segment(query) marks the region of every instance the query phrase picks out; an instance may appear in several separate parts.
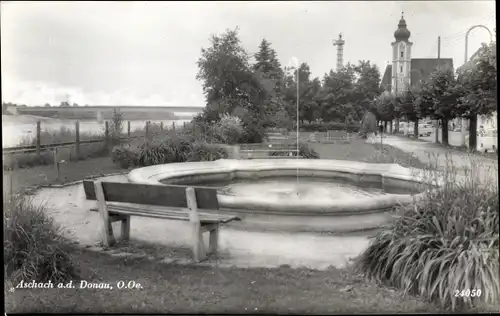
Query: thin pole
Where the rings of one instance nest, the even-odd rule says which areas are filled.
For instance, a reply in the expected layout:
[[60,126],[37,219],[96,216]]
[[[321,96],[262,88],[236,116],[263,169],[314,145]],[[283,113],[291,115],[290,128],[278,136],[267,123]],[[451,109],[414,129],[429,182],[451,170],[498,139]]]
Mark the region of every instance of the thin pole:
[[[434,142],[437,144],[439,141],[439,122],[438,120],[434,120],[434,131],[435,133],[434,138]],[[438,37],[438,57],[437,55],[438,61],[438,70],[440,67],[440,57],[441,43],[441,39],[439,35]],[[418,134],[417,137],[418,139]]]
[[[475,25],[471,27],[470,27],[466,33],[465,38],[465,47],[464,66],[468,61],[468,38],[469,34],[473,29],[478,28],[483,28],[488,31],[488,32],[490,36],[490,44],[493,40],[492,33],[489,28],[483,25]],[[469,120],[466,118],[462,118],[461,129],[461,146],[465,146],[466,126],[465,126]]]
[[[299,66],[298,64],[300,63],[297,63],[297,128],[296,134],[297,142],[297,146],[296,159],[299,159]],[[297,180],[297,196],[299,193],[299,169],[297,165],[297,176],[296,174]]]

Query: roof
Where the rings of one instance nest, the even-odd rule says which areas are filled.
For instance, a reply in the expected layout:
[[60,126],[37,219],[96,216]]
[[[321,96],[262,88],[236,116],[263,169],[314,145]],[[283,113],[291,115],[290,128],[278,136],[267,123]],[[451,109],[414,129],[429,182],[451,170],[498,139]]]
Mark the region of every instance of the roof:
[[392,77],[392,65],[387,65],[382,79],[380,87],[384,90],[389,91],[391,91]]
[[449,69],[453,71],[453,58],[443,58],[439,59],[435,58],[428,58],[422,59],[416,58],[411,60],[411,82],[412,86],[418,83],[422,80],[426,80],[430,75],[433,71],[434,72],[440,65],[441,69]]
[[485,48],[481,47],[473,54],[472,55],[467,62],[458,67],[458,70],[470,69],[472,68],[474,64],[473,62],[478,58],[480,53],[480,52]]
[[[434,70],[436,70],[439,64],[442,69],[451,69],[453,72],[453,60],[450,58],[435,59],[431,58],[427,58],[423,59],[416,58],[411,60],[411,80],[412,86],[420,82],[420,80],[426,80]],[[381,82],[380,87],[384,90],[391,91],[392,77],[392,65],[387,65],[383,76]]]

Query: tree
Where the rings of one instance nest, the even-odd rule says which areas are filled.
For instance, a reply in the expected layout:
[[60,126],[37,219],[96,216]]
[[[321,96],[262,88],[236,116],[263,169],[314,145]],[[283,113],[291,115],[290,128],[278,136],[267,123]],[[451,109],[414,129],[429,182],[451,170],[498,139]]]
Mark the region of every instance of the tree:
[[254,73],[250,66],[248,55],[241,45],[238,35],[238,29],[225,31],[221,36],[212,35],[211,40],[211,45],[208,49],[202,48],[202,55],[197,62],[199,70],[196,78],[202,81],[207,104],[202,114],[196,119],[211,123],[219,121],[222,114],[234,114],[235,109],[240,109],[238,113],[245,131],[246,142],[259,142],[264,135],[263,128],[263,122],[265,122],[265,110],[263,105],[273,92],[272,82],[264,77],[263,73]]
[[354,112],[356,115],[356,119],[359,120],[368,109],[366,108],[368,104],[370,104],[380,95],[382,91],[380,87],[381,76],[378,67],[375,65],[371,65],[370,61],[359,61],[357,66],[353,67],[355,78],[353,89],[353,100]]
[[259,76],[263,83],[267,85],[266,89],[270,91],[269,99],[264,102],[263,107],[266,118],[264,124],[266,126],[275,126],[273,119],[278,112],[282,112],[285,108],[282,93],[282,86],[284,78],[284,72],[278,59],[276,51],[270,47],[271,44],[266,40],[264,38],[259,46],[259,51],[254,56],[255,62],[252,66],[253,72]]
[[[316,98],[320,105],[321,118],[326,122],[333,121],[341,121],[345,122],[349,114],[354,111],[352,104],[356,101],[353,94],[354,90],[355,71],[353,66],[348,63],[345,67],[336,72],[331,70],[329,74],[325,74],[323,81],[323,89],[318,94]],[[352,116],[358,116],[353,114]]]
[[60,107],[69,107],[70,106],[68,102],[67,101],[63,101],[60,103]]
[[456,89],[456,93],[459,94],[458,111],[460,116],[470,119],[469,134],[469,148],[476,148],[477,140],[476,136],[477,128],[477,115],[490,115],[497,110],[497,75],[496,52],[496,42],[489,45],[484,44],[478,53],[477,59],[473,60],[458,71],[458,77]]
[[43,106],[46,107],[50,107],[52,106],[48,103],[47,103]]
[[304,97],[304,101],[301,105],[300,112],[300,118],[307,121],[311,122],[315,120],[320,117],[320,105],[317,97],[322,89],[321,82],[319,78],[315,78],[310,82]]
[[375,101],[374,105],[376,113],[378,120],[385,121],[392,121],[395,117],[395,110],[397,101],[395,97],[389,92],[382,93]]
[[455,118],[459,112],[457,104],[458,104],[460,96],[457,89],[456,80],[452,71],[448,69],[444,70],[438,69],[432,73],[426,81],[422,84],[421,89],[416,99],[417,113],[419,117],[425,117],[430,116],[431,118],[441,120],[442,126],[442,140],[443,144],[448,145],[448,124],[449,120]]

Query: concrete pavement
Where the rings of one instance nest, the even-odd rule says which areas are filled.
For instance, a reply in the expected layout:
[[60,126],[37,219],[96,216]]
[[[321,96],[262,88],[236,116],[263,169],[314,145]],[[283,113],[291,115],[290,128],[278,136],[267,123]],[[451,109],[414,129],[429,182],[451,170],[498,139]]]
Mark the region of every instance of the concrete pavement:
[[428,163],[435,164],[438,168],[442,170],[450,163],[464,174],[467,169],[469,171],[480,172],[488,178],[480,177],[485,180],[491,180],[498,184],[498,160],[488,158],[442,147],[441,145],[429,142],[424,142],[415,140],[402,136],[387,135],[382,142],[402,150],[411,154],[424,163]]

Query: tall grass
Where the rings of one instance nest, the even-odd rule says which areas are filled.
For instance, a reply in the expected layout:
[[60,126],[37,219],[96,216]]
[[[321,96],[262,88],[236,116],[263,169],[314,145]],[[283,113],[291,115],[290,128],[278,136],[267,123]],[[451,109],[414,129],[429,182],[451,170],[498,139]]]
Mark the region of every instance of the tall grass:
[[[498,179],[490,175],[497,175],[497,170],[492,170],[476,162],[469,170],[458,170],[448,156],[445,168],[439,172],[435,168],[426,170],[421,174],[427,187],[422,196],[411,205],[401,206],[399,210],[400,217],[387,229],[377,234],[366,251],[358,259],[358,268],[365,272],[367,277],[389,285],[401,288],[407,293],[422,295],[432,301],[438,301],[445,307],[453,310],[487,304],[498,304],[500,296],[499,273],[499,212]],[[456,295],[456,291],[464,291],[481,290],[480,295]],[[441,186],[436,189],[437,183]]]
[[44,207],[34,204],[33,201],[21,195],[10,196],[4,195],[3,207],[4,211],[4,269],[8,281],[15,284],[22,280],[28,282],[33,280],[37,282],[62,282],[76,278],[78,274],[74,267],[70,254],[72,246],[68,240],[63,236],[63,229],[55,223],[53,219],[46,215]]

